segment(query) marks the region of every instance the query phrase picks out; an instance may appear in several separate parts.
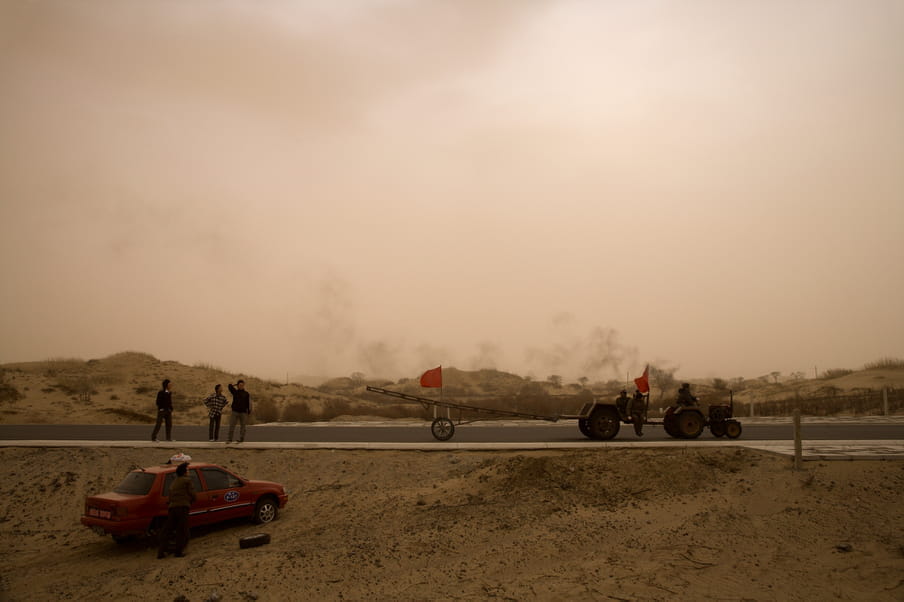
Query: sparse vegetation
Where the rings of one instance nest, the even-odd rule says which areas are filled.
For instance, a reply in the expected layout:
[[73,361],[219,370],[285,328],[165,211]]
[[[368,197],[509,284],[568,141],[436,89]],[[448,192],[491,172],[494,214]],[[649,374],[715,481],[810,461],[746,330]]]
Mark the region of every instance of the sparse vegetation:
[[256,423],[266,423],[279,421],[280,417],[280,412],[273,400],[268,397],[259,397],[254,401],[253,408],[253,418]]
[[[575,414],[588,397],[613,398],[626,384],[620,379],[592,382],[588,376],[577,377],[573,384],[554,374],[544,378],[522,376],[493,369],[464,371],[448,366],[443,371],[444,390],[421,388],[417,378],[400,378],[396,383],[357,372],[330,380],[317,390],[297,384],[245,377],[254,402],[255,422],[329,420],[341,416],[363,416],[430,419],[432,412],[417,404],[389,404],[384,396],[366,392],[365,385],[385,387],[413,395],[456,402],[479,407],[539,415]],[[127,352],[99,360],[53,359],[50,363],[32,362],[0,366],[0,380],[9,384],[0,394],[6,412],[18,411],[22,398],[27,406],[52,400],[62,408],[67,398],[75,408],[89,408],[90,415],[96,418],[123,399],[135,399],[135,406],[153,416],[155,394],[163,377],[174,380],[174,407],[191,422],[207,416],[201,400],[212,391],[213,384],[237,381],[239,374],[210,374],[219,368],[200,362],[191,367],[172,361],[162,362],[147,354]],[[733,378],[728,379],[690,380],[702,401],[708,404],[728,400],[729,389],[733,392],[737,416],[748,416],[750,400],[755,402],[755,415],[787,415],[795,406],[812,415],[831,415],[839,413],[878,413],[875,392],[900,386],[902,380],[891,374],[866,374],[834,383],[831,379],[852,374],[853,370],[831,369],[820,374],[821,379],[806,379],[803,373],[793,372],[781,378],[776,371],[755,379]],[[650,410],[667,405],[682,379],[675,376],[677,369],[650,366],[650,383],[654,391]],[[904,359],[884,358],[867,364],[864,369],[897,369],[904,366]],[[464,413],[463,418],[494,419],[493,415]],[[897,398],[890,394],[889,411],[898,411]],[[104,392],[102,398],[91,398],[99,389]],[[873,394],[870,402],[860,401]]]
[[155,419],[154,417],[127,409],[121,408],[102,408],[101,412],[121,417],[133,422],[148,423],[154,423]]
[[283,410],[281,420],[285,422],[311,422],[316,420],[316,416],[311,410],[308,404],[304,402],[295,402],[286,406]]
[[50,358],[43,363],[45,375],[52,378],[64,372],[71,371],[81,370],[86,366],[83,360],[75,358]]
[[846,376],[853,373],[853,370],[847,369],[835,368],[837,369],[829,369],[824,371],[821,376],[822,379],[832,379],[841,377]]
[[14,402],[22,398],[23,396],[13,385],[4,382],[0,382],[0,403],[7,402]]
[[332,399],[323,404],[322,419],[328,420],[343,415],[351,415],[354,413],[350,401],[343,399]]
[[225,373],[225,371],[221,368],[212,364],[205,362],[196,362],[192,367],[203,370],[220,373]]
[[863,368],[865,370],[877,370],[881,369],[892,370],[904,370],[904,359],[889,357],[885,357],[865,364]]

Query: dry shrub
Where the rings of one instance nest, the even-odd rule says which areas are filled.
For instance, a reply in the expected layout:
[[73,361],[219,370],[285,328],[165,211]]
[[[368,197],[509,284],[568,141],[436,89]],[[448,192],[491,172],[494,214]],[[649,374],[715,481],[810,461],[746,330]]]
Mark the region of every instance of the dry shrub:
[[280,413],[278,408],[272,399],[265,397],[264,398],[258,397],[253,406],[253,411],[254,421],[258,423],[266,423],[279,421],[280,417]]
[[864,365],[864,370],[886,369],[891,370],[904,370],[904,359],[888,357],[884,357]]
[[853,373],[853,370],[847,369],[837,368],[835,369],[829,369],[824,371],[821,376],[822,379],[832,379],[841,377],[846,376]]
[[155,423],[155,417],[130,410],[121,408],[104,408],[99,411],[109,414],[123,417],[133,422],[146,423]]
[[13,402],[22,398],[23,396],[15,387],[7,383],[0,382],[0,402]]
[[282,421],[287,422],[310,422],[315,421],[316,417],[306,402],[293,402],[285,407],[282,412]]
[[353,413],[351,404],[347,401],[342,399],[330,399],[325,402],[321,414],[321,418],[325,420],[329,420],[336,417],[344,415],[349,415]]

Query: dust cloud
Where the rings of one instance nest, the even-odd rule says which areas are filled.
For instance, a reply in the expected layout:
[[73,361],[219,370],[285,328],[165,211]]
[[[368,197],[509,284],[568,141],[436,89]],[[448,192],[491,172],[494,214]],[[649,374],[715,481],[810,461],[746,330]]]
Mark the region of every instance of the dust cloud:
[[659,357],[695,377],[811,372],[813,366],[857,367],[876,358],[904,356],[904,284],[897,275],[904,260],[904,180],[904,4],[880,0],[865,8],[839,0],[811,4],[629,3],[416,0],[178,3],[96,0],[75,3],[10,1],[0,7],[0,218],[7,227],[0,241],[0,275],[3,279],[0,363],[66,356],[92,358],[128,349],[275,378],[290,374],[410,377],[438,364],[469,369],[488,367],[536,376],[623,378]]

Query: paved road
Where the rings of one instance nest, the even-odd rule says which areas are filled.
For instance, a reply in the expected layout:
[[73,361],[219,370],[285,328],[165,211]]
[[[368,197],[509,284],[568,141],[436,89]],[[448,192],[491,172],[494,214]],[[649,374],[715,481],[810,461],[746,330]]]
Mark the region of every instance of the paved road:
[[[287,426],[262,425],[249,427],[247,437],[248,442],[324,442],[421,443],[434,442],[428,423],[402,425],[362,423],[358,424],[325,423]],[[457,426],[453,439],[457,443],[516,443],[535,442],[556,443],[589,441],[578,432],[575,421],[551,424],[534,422],[477,423]],[[0,440],[89,441],[143,441],[149,439],[152,425],[0,425]],[[849,422],[827,423],[803,423],[802,438],[808,441],[867,440],[881,441],[904,440],[904,423],[898,421],[891,423],[865,423]],[[743,429],[740,441],[777,441],[794,439],[791,423],[745,423],[742,419]],[[646,426],[643,439],[636,438],[630,425],[623,425],[614,441],[675,441],[665,434],[661,426]],[[180,426],[174,426],[173,436],[178,441],[207,441],[207,426]],[[716,441],[707,430],[699,441]],[[225,439],[227,430],[221,431],[221,441]]]

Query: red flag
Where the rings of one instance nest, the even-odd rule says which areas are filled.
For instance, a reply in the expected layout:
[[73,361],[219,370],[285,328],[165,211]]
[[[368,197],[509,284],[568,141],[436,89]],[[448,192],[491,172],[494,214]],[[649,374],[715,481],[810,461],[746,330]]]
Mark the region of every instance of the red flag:
[[648,373],[648,365],[647,365],[641,377],[634,379],[635,384],[638,390],[642,393],[648,393],[650,390],[649,386]]
[[420,379],[420,384],[422,387],[437,388],[442,388],[442,369],[440,365],[439,367],[427,371],[423,373]]

